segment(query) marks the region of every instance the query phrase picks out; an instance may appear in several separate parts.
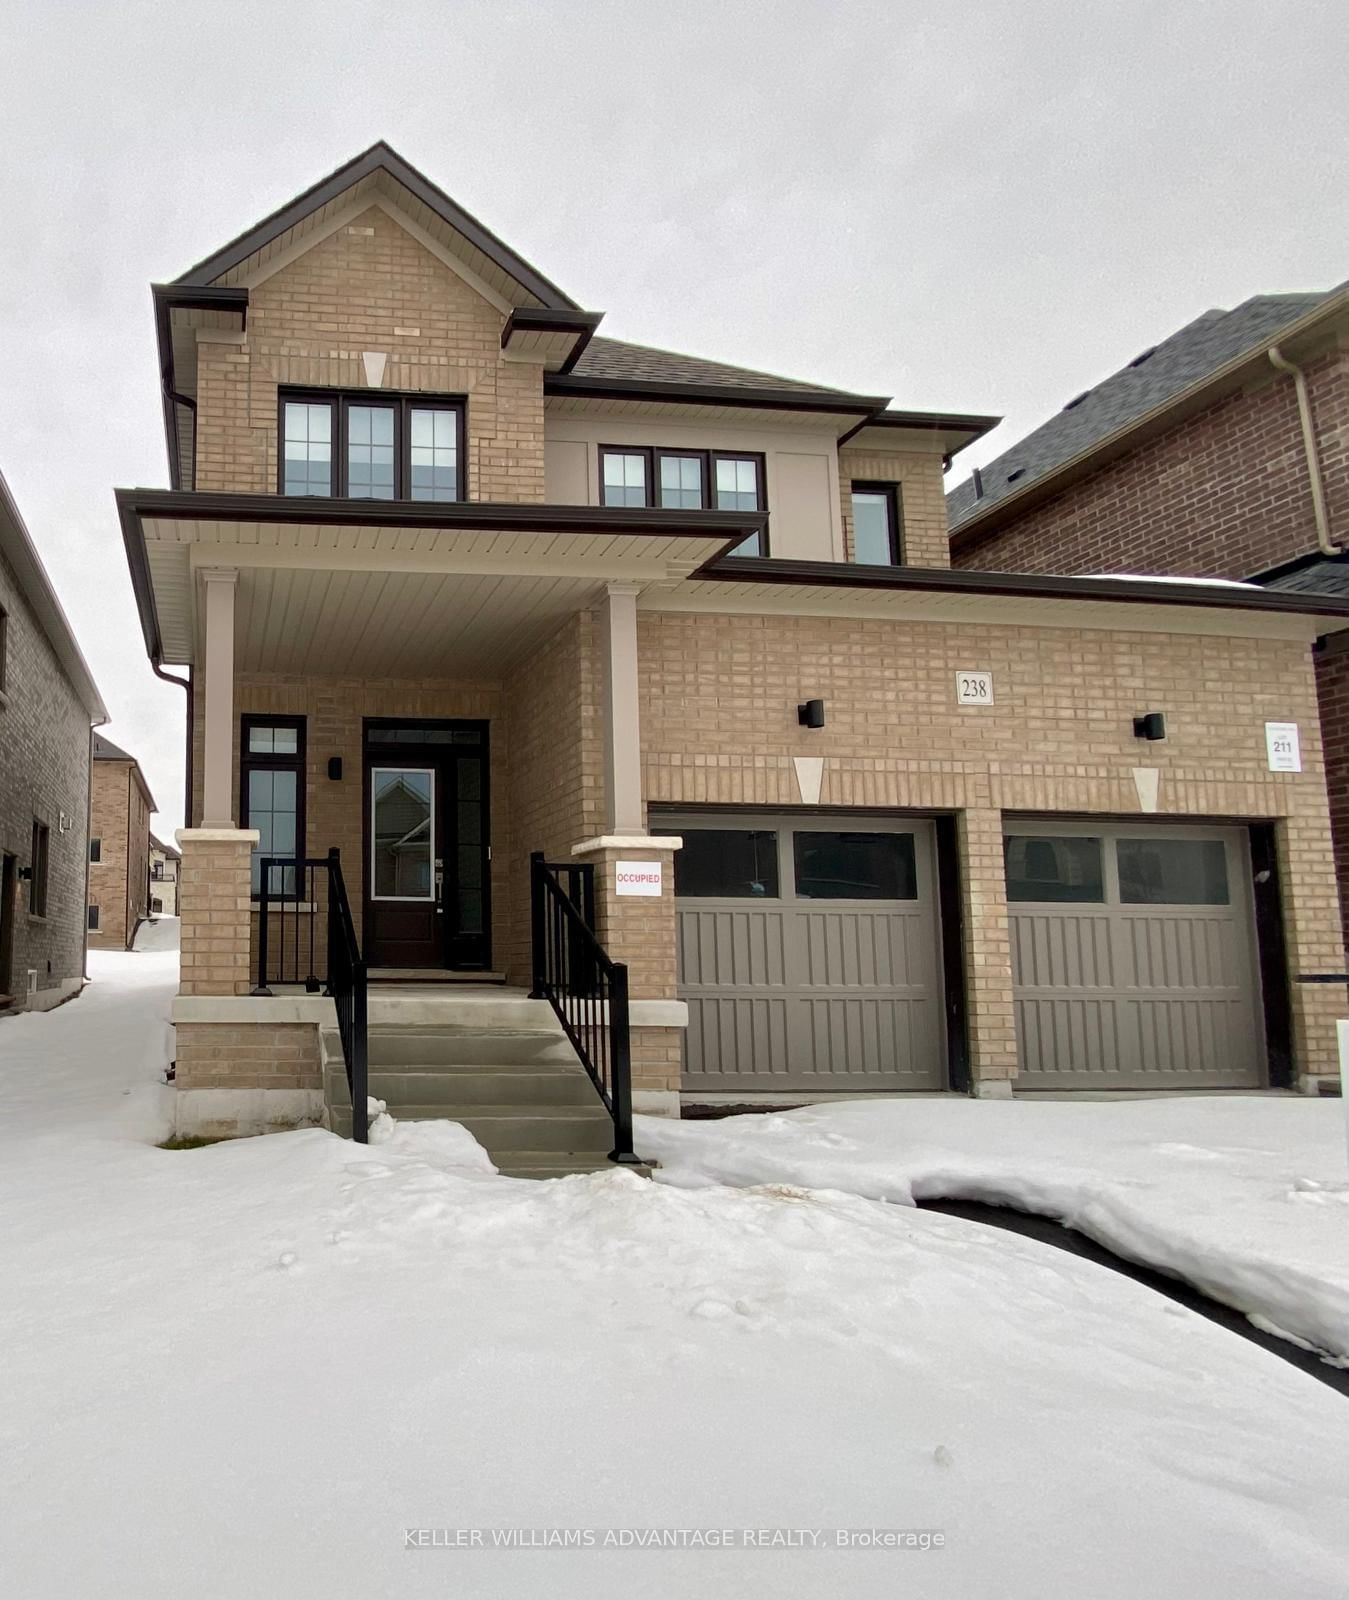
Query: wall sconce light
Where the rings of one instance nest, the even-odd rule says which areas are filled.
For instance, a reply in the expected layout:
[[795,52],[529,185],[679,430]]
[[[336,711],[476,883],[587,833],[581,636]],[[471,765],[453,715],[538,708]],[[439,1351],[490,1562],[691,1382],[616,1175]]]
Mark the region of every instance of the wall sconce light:
[[798,705],[798,721],[801,726],[812,729],[819,729],[825,727],[825,702],[821,699],[813,699]]
[[331,756],[327,763],[327,775],[330,780],[337,781],[341,780],[343,772],[342,756]]
[[1163,740],[1166,736],[1165,715],[1160,712],[1151,712],[1134,718],[1133,731],[1136,738],[1152,741]]

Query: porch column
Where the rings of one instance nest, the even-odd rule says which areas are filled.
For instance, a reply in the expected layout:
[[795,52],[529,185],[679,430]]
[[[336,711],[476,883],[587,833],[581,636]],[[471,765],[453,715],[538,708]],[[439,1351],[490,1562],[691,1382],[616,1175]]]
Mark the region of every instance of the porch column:
[[1006,897],[1001,810],[990,808],[968,808],[957,815],[957,835],[962,871],[965,972],[966,976],[972,1093],[979,1098],[1010,1098],[1017,1064],[1009,915]]
[[606,786],[606,833],[611,836],[641,836],[644,832],[641,784],[641,758],[637,667],[637,597],[641,585],[615,582],[609,584],[602,608],[602,644],[605,676],[603,732]]
[[212,568],[202,569],[204,636],[203,663],[204,712],[202,828],[216,830],[234,828],[233,739],[234,622],[237,569]]

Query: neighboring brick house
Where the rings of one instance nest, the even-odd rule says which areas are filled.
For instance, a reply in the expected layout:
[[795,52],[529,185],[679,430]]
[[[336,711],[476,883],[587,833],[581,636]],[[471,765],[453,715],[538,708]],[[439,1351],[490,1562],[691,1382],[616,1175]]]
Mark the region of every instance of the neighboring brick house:
[[[1349,289],[1342,286],[1326,293],[1259,296],[1230,311],[1210,310],[1085,393],[951,493],[952,561],[956,567],[1017,572],[1168,574],[1246,580],[1300,592],[1349,593]],[[1349,928],[1349,659],[1342,636],[1318,644],[1316,674],[1341,901]]]
[[150,839],[150,912],[152,916],[176,916],[178,875],[181,858],[180,851],[151,834]]
[[99,693],[5,481],[0,476],[0,1015],[22,1009],[46,1009],[77,993],[83,982],[85,958],[85,892],[90,790],[90,729],[108,719]]
[[[183,831],[176,1089],[179,1130],[244,1131],[352,1114],[332,1052],[359,1086],[365,1039],[397,1112],[437,1087],[427,1059],[462,1063],[467,1010],[521,1024],[553,998],[621,1123],[622,1040],[639,1108],[676,1113],[682,1097],[795,1100],[823,1093],[1321,1086],[1336,1072],[1334,993],[1294,980],[1342,965],[1309,644],[1349,624],[1349,602],[1205,585],[995,575],[950,569],[942,472],[994,419],[896,409],[888,401],[623,342],[386,146],[378,144],[154,294],[171,488],[116,491],[148,655],[190,669],[189,818]],[[1301,771],[1270,770],[1268,727],[1301,729]],[[1160,745],[1138,735],[1159,708],[1174,732]],[[498,1104],[469,1124],[509,1122]]]
[[94,737],[88,909],[89,944],[100,948],[130,949],[138,926],[149,915],[150,889],[150,817],[156,807],[137,759],[98,733]]

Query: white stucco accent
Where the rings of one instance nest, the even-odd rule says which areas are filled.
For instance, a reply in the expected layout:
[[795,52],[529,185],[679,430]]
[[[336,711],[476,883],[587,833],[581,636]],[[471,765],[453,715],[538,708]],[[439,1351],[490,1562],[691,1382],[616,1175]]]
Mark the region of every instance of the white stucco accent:
[[825,758],[798,756],[793,758],[798,788],[802,803],[813,806],[819,804],[821,792]]
[[1152,815],[1158,811],[1160,776],[1160,768],[1133,768],[1132,773],[1141,811]]
[[222,828],[175,829],[175,840],[180,846],[185,843],[238,842],[246,842],[251,846],[260,843],[260,831],[252,829]]
[[635,1114],[672,1117],[678,1119],[680,1115],[680,1093],[676,1090],[634,1090],[632,1094],[632,1108]]
[[683,847],[683,839],[675,836],[619,835],[602,835],[581,842],[571,847],[571,855],[578,855],[608,849],[628,849],[645,851],[656,850],[675,850]]
[[387,361],[387,354],[382,352],[362,352],[362,359],[366,383],[370,387],[378,388],[383,384]]

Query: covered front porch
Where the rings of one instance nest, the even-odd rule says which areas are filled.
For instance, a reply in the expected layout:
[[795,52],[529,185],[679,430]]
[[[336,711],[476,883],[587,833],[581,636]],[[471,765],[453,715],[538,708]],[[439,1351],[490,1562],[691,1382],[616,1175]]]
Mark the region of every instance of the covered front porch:
[[[249,1027],[309,1052],[284,1084],[247,1086],[317,1091],[322,1077],[310,1001],[322,1001],[333,866],[341,873],[355,957],[393,990],[428,990],[427,1002],[482,984],[531,988],[530,854],[594,867],[594,928],[612,959],[631,961],[636,1014],[632,1082],[650,1110],[677,1103],[680,1007],[674,1001],[673,910],[649,899],[613,902],[616,862],[674,847],[645,837],[637,716],[637,599],[649,587],[675,584],[743,536],[750,517],[557,507],[401,506],[148,493],[123,502],[129,546],[148,599],[153,654],[192,669],[191,802],[182,841],[183,974],[179,1021],[179,1088],[221,1089],[251,1076],[244,1063],[268,1046]],[[653,1005],[660,1024],[646,1028],[641,1006]]]

